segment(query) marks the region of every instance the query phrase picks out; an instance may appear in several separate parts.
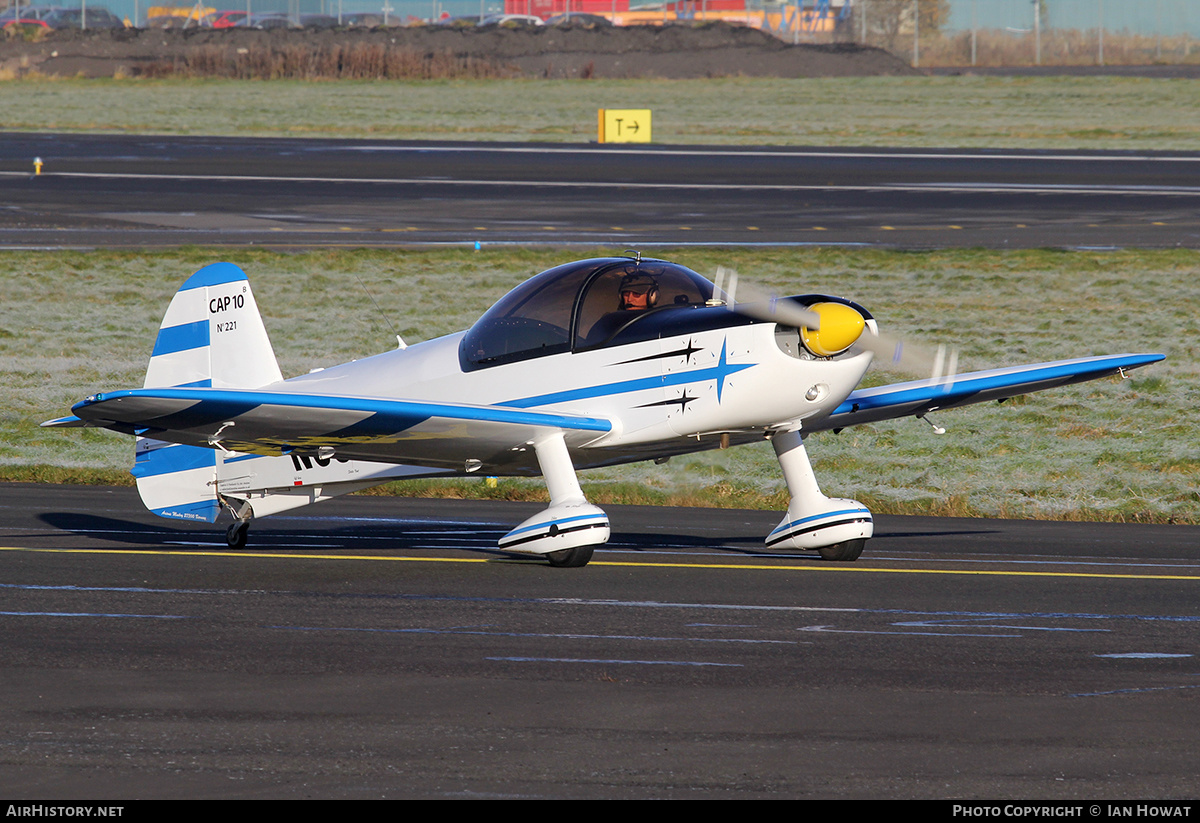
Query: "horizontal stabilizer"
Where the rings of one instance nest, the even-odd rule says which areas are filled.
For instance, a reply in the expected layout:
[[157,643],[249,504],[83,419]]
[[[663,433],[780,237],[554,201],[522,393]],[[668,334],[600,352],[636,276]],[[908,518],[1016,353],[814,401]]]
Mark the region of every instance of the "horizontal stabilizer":
[[216,452],[210,449],[181,445],[145,438],[138,438],[135,449],[135,462],[131,472],[135,478],[140,496],[148,510],[163,518],[209,522],[214,522],[220,510],[216,486]]
[[54,428],[67,428],[84,427],[89,426],[87,422],[73,415],[46,421],[40,424],[41,427]]
[[1163,354],[1120,354],[1049,362],[1039,364],[990,370],[956,375],[952,379],[940,381],[920,380],[854,391],[829,417],[804,425],[808,432],[841,428],[866,423],[911,416],[993,400],[997,400],[1114,375],[1163,360]]

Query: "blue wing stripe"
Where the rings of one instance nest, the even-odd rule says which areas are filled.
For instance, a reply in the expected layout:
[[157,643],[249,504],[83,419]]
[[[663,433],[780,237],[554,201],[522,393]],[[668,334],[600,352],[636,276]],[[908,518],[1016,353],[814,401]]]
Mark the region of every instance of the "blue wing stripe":
[[241,406],[247,410],[264,405],[336,411],[355,411],[381,416],[384,420],[397,419],[406,428],[420,421],[413,418],[437,418],[551,427],[573,430],[610,432],[613,424],[607,419],[530,411],[492,406],[475,406],[369,398],[213,389],[197,389],[165,388],[127,390],[95,395],[75,405],[72,410],[84,419],[105,417],[99,410],[88,415],[89,406],[124,399],[158,399],[192,401],[196,406],[169,414],[175,424],[190,416],[209,417],[207,406],[216,406],[224,412],[229,406]]
[[1165,356],[1160,354],[1127,354],[1042,364],[1026,368],[985,372],[958,376],[952,384],[938,385],[923,381],[855,391],[833,412],[833,416],[903,405],[926,403],[935,403],[942,407],[953,405],[981,393],[1049,381],[1081,381],[1113,373],[1120,369],[1131,369],[1163,360]]

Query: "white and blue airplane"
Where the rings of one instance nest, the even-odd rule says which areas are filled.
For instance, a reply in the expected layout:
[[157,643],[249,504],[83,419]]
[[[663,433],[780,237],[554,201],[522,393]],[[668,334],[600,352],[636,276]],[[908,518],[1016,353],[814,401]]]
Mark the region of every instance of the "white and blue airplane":
[[500,550],[543,557],[555,566],[584,566],[611,534],[607,514],[585,499],[575,473],[580,469],[649,460],[767,439],[773,444],[791,497],[786,514],[765,540],[770,549],[812,550],[828,561],[855,561],[874,531],[870,510],[855,500],[828,498],[820,491],[805,449],[808,434],[983,402],[1117,374],[1161,360],[1162,354],[1127,354],[1082,358],[955,375],[951,367],[928,379],[857,389],[883,339],[870,312],[850,300],[821,294],[734,303],[731,293],[683,266],[633,255],[570,262],[536,275],[501,298],[469,330],[284,380],[244,271],[227,262],[206,266],[187,280],[170,303],[157,335],[143,387],[93,394],[44,427],[104,427],[136,437],[133,474],[145,506],[162,517],[214,523],[223,510],[233,516],[226,537],[231,548],[246,546],[249,521],[400,478],[455,475],[544,476],[550,505],[499,539]]

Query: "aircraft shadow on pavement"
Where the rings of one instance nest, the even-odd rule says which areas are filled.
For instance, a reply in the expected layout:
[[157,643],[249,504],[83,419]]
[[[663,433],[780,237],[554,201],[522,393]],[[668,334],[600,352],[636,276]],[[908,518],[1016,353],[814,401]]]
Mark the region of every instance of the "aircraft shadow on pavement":
[[[283,518],[253,525],[246,553],[258,551],[423,551],[454,550],[500,559],[514,559],[514,555],[499,550],[495,543],[507,530],[493,523],[406,521],[400,518],[385,524],[330,522],[328,518],[297,517],[289,522]],[[173,522],[153,523],[79,512],[48,512],[38,516],[47,526],[88,539],[150,550],[169,548],[182,544],[228,551],[223,524],[177,525]],[[782,558],[815,559],[815,552],[773,551],[764,547],[762,535],[755,533],[732,533],[707,537],[665,531],[625,532],[615,528],[610,542],[599,550],[637,554],[668,554],[676,552],[697,551],[743,557],[766,556]],[[877,532],[871,546],[874,550],[928,548],[904,545],[911,541],[959,537],[976,538],[997,533],[995,529],[964,529],[960,529]]]
[[38,515],[38,519],[51,528],[100,540],[138,544],[158,544],[168,539],[193,537],[196,533],[169,527],[165,528],[135,521],[77,512],[48,512]]
[[768,553],[763,544],[763,534],[728,534],[709,538],[659,531],[650,533],[622,532],[615,527],[609,543],[600,549],[618,550],[633,553],[669,553],[673,551],[699,550],[743,556],[749,556]]
[[[320,522],[323,518],[296,518],[292,524],[282,518],[251,526],[250,542],[243,551],[343,551],[348,550],[375,551],[391,549],[416,550],[432,550],[447,548],[498,557],[510,557],[496,548],[496,542],[507,530],[488,526],[472,530],[472,524],[418,522],[409,527],[402,521],[396,521],[383,528],[376,524],[346,523],[330,526]],[[49,527],[91,539],[151,550],[172,547],[180,544],[210,546],[215,550],[228,550],[223,521],[214,525],[198,524],[194,527],[151,523],[92,514],[71,512],[49,512],[38,516]]]
[[[327,518],[297,517],[290,524],[283,517],[253,525],[246,552],[262,551],[361,550],[383,550],[434,551],[440,549],[464,551],[502,559],[518,557],[498,550],[495,542],[507,531],[501,525],[463,522],[391,521],[386,525],[342,522],[332,525]],[[223,524],[177,525],[174,521],[148,522],[87,513],[51,512],[38,516],[47,526],[88,539],[152,550],[187,544],[210,546],[215,550],[227,550]],[[754,533],[706,537],[670,532],[614,532],[607,549],[633,553],[659,553],[684,550],[698,550],[742,556],[766,554],[805,557],[802,553],[771,553],[764,549],[761,535]]]
[[[632,552],[657,552],[686,549],[706,550],[744,556],[758,556],[810,558],[816,557],[816,551],[773,550],[765,548],[763,535],[758,533],[730,534],[709,538],[663,532],[643,533],[621,532],[614,526],[613,536],[606,548]],[[909,531],[877,531],[868,545],[868,550],[889,547],[913,548],[903,545],[905,541],[963,537],[974,538],[997,534],[999,530],[988,528],[973,529],[949,528],[944,530],[928,529]]]

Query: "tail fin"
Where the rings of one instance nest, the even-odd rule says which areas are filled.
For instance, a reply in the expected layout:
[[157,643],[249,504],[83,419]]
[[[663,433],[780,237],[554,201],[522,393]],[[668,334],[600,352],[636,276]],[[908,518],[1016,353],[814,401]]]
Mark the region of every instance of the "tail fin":
[[[283,379],[245,273],[233,264],[219,263],[204,267],[187,280],[173,298],[167,310],[153,348],[144,384],[145,388],[174,387],[257,388]],[[169,518],[214,522],[220,510],[216,486],[218,454],[213,449],[173,444],[144,437],[136,439],[134,474],[143,503],[154,513]]]
[[246,276],[239,267],[228,263],[217,263],[201,269],[187,280],[173,298],[163,319],[150,360],[144,385],[148,388],[187,386],[225,388],[257,388],[283,379]]

